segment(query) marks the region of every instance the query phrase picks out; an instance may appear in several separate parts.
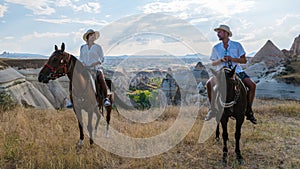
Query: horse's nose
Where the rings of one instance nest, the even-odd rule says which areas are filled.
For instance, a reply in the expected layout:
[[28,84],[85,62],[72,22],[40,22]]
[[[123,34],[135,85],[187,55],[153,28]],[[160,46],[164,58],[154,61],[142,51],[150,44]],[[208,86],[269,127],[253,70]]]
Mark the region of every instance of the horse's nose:
[[48,83],[49,81],[47,77],[42,74],[39,74],[38,79],[39,82]]

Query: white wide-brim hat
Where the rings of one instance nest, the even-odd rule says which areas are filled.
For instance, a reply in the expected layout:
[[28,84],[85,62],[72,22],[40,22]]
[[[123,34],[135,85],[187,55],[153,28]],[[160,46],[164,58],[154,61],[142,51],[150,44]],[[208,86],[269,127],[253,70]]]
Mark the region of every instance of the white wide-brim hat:
[[232,35],[232,31],[231,33],[229,26],[225,25],[220,25],[219,27],[214,29],[215,32],[216,30],[216,32],[220,30],[223,30],[229,33],[229,37],[233,36]]
[[88,29],[86,33],[84,33],[83,38],[84,41],[87,41],[87,35],[94,33],[95,33],[96,37],[97,40],[100,36],[100,33],[97,31],[92,30],[94,29],[89,29],[89,31]]

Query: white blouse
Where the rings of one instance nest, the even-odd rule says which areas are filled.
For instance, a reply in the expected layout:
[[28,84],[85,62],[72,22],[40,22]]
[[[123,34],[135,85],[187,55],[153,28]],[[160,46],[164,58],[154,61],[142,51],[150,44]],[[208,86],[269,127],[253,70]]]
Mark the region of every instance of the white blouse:
[[[96,44],[93,44],[90,49],[89,49],[87,44],[83,44],[80,49],[80,53],[79,60],[85,64],[87,66],[89,66],[94,63],[100,61],[100,63],[103,63],[104,61],[103,51],[100,45]],[[100,69],[100,64],[99,64],[95,66],[90,68],[91,69],[97,70]]]

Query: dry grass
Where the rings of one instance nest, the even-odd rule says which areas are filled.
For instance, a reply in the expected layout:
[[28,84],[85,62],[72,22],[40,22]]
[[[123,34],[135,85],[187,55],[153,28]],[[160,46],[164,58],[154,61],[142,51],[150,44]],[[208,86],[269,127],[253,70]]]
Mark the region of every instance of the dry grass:
[[[79,135],[75,115],[72,110],[66,110],[62,111],[29,109],[19,107],[13,110],[2,112],[0,116],[0,168],[114,168],[221,168],[222,143],[215,141],[213,135],[209,140],[202,144],[197,143],[207,109],[200,110],[197,120],[189,134],[178,145],[167,152],[153,157],[138,159],[126,158],[107,152],[97,145],[89,146],[87,138],[84,146],[80,150],[76,146]],[[267,100],[256,100],[254,108],[256,115],[260,122],[257,126],[252,125],[249,121],[245,121],[242,129],[241,150],[246,162],[245,166],[238,166],[235,159],[234,146],[234,127],[235,121],[230,120],[229,125],[229,151],[228,168],[298,168],[300,165],[300,106],[299,102],[291,101]],[[178,113],[177,108],[171,107],[157,120],[148,124],[142,124],[134,123],[118,115],[114,112],[112,119],[112,127],[121,132],[134,137],[147,137],[159,134],[169,128],[176,118]]]

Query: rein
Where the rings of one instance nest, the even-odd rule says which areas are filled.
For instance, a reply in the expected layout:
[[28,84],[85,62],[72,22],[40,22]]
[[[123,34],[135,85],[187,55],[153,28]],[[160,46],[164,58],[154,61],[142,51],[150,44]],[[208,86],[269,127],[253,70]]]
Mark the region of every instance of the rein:
[[222,107],[227,108],[229,108],[235,105],[237,102],[240,96],[240,82],[237,82],[237,86],[236,84],[235,87],[234,100],[228,103],[224,103],[222,100],[221,96],[219,97],[219,101]]

